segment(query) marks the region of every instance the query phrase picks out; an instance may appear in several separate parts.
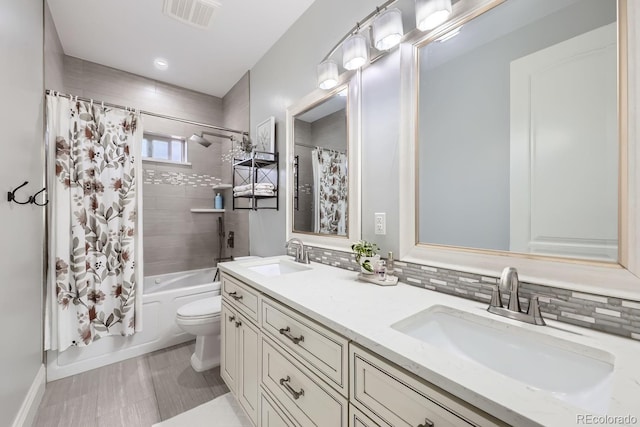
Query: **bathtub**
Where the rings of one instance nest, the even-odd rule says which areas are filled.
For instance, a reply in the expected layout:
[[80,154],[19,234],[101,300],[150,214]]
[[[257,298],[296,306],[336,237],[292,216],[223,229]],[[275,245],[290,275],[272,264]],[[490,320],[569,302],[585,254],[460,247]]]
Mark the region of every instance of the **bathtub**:
[[175,313],[180,306],[193,301],[220,294],[220,282],[214,282],[216,268],[210,268],[162,275],[145,277],[143,287],[142,330],[130,337],[112,336],[103,338],[86,347],[72,347],[63,352],[47,351],[47,381],[51,381],[79,373],[195,339],[193,335],[184,333],[175,323]]

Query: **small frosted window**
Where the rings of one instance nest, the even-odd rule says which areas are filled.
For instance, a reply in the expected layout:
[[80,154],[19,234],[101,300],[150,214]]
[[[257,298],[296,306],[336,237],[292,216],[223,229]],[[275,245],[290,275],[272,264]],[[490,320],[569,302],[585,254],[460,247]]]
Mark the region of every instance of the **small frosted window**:
[[165,161],[181,163],[187,163],[186,139],[179,137],[162,135],[151,133],[145,133],[142,142],[142,155],[144,159]]

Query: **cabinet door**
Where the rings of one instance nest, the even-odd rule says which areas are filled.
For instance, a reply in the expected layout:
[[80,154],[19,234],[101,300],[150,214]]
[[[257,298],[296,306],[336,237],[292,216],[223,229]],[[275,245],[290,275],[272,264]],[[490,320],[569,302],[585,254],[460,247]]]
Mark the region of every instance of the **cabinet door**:
[[349,427],[379,427],[382,426],[371,419],[371,418],[357,408],[353,404],[349,404]]
[[238,321],[238,315],[234,312],[223,302],[221,312],[221,368],[220,370],[222,378],[232,393],[237,396],[237,376],[238,366],[236,321]]
[[240,325],[237,324],[238,356],[237,397],[240,403],[254,424],[257,425],[260,374],[259,369],[259,350],[260,334],[257,328],[250,323],[244,316],[240,315],[239,318]]

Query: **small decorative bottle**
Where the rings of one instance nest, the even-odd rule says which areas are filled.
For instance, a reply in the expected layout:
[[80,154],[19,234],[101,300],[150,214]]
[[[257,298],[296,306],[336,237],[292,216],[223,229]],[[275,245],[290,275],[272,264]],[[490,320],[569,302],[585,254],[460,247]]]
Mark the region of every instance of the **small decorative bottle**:
[[215,197],[214,202],[215,209],[223,209],[223,198],[220,193],[217,193]]
[[393,275],[394,271],[394,263],[393,254],[390,250],[390,252],[388,252],[388,256],[386,264],[386,271],[387,275]]

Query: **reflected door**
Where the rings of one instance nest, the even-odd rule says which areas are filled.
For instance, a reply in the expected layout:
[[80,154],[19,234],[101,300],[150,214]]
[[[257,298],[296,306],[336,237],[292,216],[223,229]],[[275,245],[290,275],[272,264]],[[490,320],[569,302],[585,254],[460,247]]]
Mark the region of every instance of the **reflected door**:
[[617,188],[618,170],[616,76],[616,24],[610,24],[511,62],[511,89],[510,250],[520,252],[594,258],[616,261],[618,257],[617,241],[618,233],[618,193],[610,190]]

